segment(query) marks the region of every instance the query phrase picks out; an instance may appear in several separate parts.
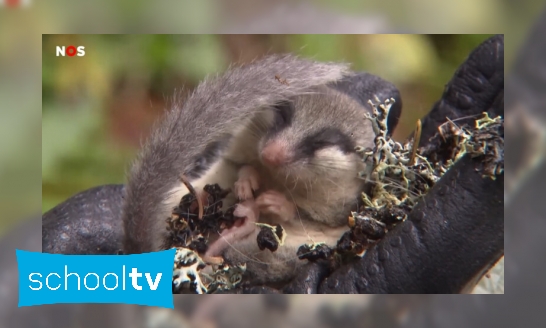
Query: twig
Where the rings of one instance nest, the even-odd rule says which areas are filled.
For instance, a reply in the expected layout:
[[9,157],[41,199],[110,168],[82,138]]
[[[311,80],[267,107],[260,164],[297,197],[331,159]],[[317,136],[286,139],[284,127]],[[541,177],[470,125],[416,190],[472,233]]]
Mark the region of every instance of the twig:
[[412,149],[411,155],[409,163],[409,166],[413,166],[415,164],[415,160],[418,146],[420,142],[420,140],[422,128],[421,120],[419,119],[417,120],[416,129],[414,135]]
[[204,213],[204,207],[201,199],[192,185],[184,174],[183,173],[180,177],[181,180],[190,192],[191,193],[196,197],[198,205],[199,212],[198,213],[198,218],[200,221],[203,217]]

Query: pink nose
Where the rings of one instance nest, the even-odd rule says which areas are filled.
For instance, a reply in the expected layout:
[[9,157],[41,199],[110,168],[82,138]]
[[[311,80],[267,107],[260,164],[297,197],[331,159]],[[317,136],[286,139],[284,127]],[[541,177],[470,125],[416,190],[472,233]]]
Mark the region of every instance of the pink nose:
[[261,156],[263,163],[270,166],[277,167],[282,165],[286,163],[288,159],[287,152],[287,145],[279,141],[269,141],[261,151]]

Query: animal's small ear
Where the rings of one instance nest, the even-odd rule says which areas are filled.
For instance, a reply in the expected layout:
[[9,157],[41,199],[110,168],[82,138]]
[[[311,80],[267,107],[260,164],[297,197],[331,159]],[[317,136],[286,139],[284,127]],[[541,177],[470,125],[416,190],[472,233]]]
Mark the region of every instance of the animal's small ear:
[[375,96],[382,102],[389,98],[394,98],[395,102],[390,109],[389,116],[387,121],[388,133],[392,134],[398,123],[402,110],[402,101],[399,90],[391,83],[375,75],[364,72],[359,72],[347,76],[341,80],[330,85],[332,87],[354,98],[365,108],[370,109],[369,100],[375,100]]
[[276,132],[281,130],[290,125],[292,121],[294,113],[294,105],[292,101],[287,100],[282,102],[274,106],[275,116],[274,126],[272,127],[272,131]]

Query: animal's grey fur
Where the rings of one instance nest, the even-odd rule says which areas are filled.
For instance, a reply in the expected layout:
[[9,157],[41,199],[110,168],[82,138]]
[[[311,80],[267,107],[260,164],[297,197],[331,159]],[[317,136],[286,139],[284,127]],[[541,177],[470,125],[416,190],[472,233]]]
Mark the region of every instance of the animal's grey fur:
[[[153,251],[158,247],[158,231],[165,231],[163,223],[173,209],[164,203],[171,191],[179,182],[179,175],[184,174],[195,177],[196,167],[208,166],[237,131],[249,123],[256,114],[283,101],[308,92],[314,87],[337,81],[350,74],[347,65],[335,63],[321,63],[302,59],[289,55],[274,55],[244,66],[230,69],[224,75],[206,80],[200,84],[183,105],[176,103],[155,129],[133,164],[129,174],[123,217],[125,233],[124,249],[125,253],[139,253]],[[214,153],[203,163],[204,153],[209,145],[219,145],[206,151]],[[282,78],[288,83],[280,83],[275,76]]]

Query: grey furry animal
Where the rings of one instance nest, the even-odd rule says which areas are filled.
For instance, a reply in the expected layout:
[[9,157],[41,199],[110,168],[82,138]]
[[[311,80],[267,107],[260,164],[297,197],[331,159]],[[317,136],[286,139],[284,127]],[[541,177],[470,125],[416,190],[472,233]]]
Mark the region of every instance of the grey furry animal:
[[[355,146],[370,146],[374,137],[370,124],[365,118],[366,109],[358,97],[372,98],[376,94],[356,95],[342,92],[334,86],[355,75],[345,64],[316,62],[289,55],[273,55],[247,65],[230,69],[224,75],[206,80],[200,84],[183,105],[177,103],[157,126],[131,168],[128,181],[123,218],[125,232],[124,253],[139,253],[159,250],[166,235],[165,220],[188,190],[180,180],[180,174],[185,174],[199,194],[205,185],[217,183],[223,188],[230,188],[235,191],[224,205],[233,206],[239,200],[235,214],[243,218],[237,227],[222,232],[209,248],[206,255],[212,257],[222,255],[230,262],[247,262],[247,269],[254,282],[263,283],[288,280],[297,267],[306,262],[296,259],[296,249],[304,243],[325,242],[333,245],[347,228],[347,216],[364,184],[357,176],[363,164],[354,151]],[[287,234],[286,243],[275,252],[259,250],[256,240],[258,230],[255,221],[272,224],[281,223]]]

